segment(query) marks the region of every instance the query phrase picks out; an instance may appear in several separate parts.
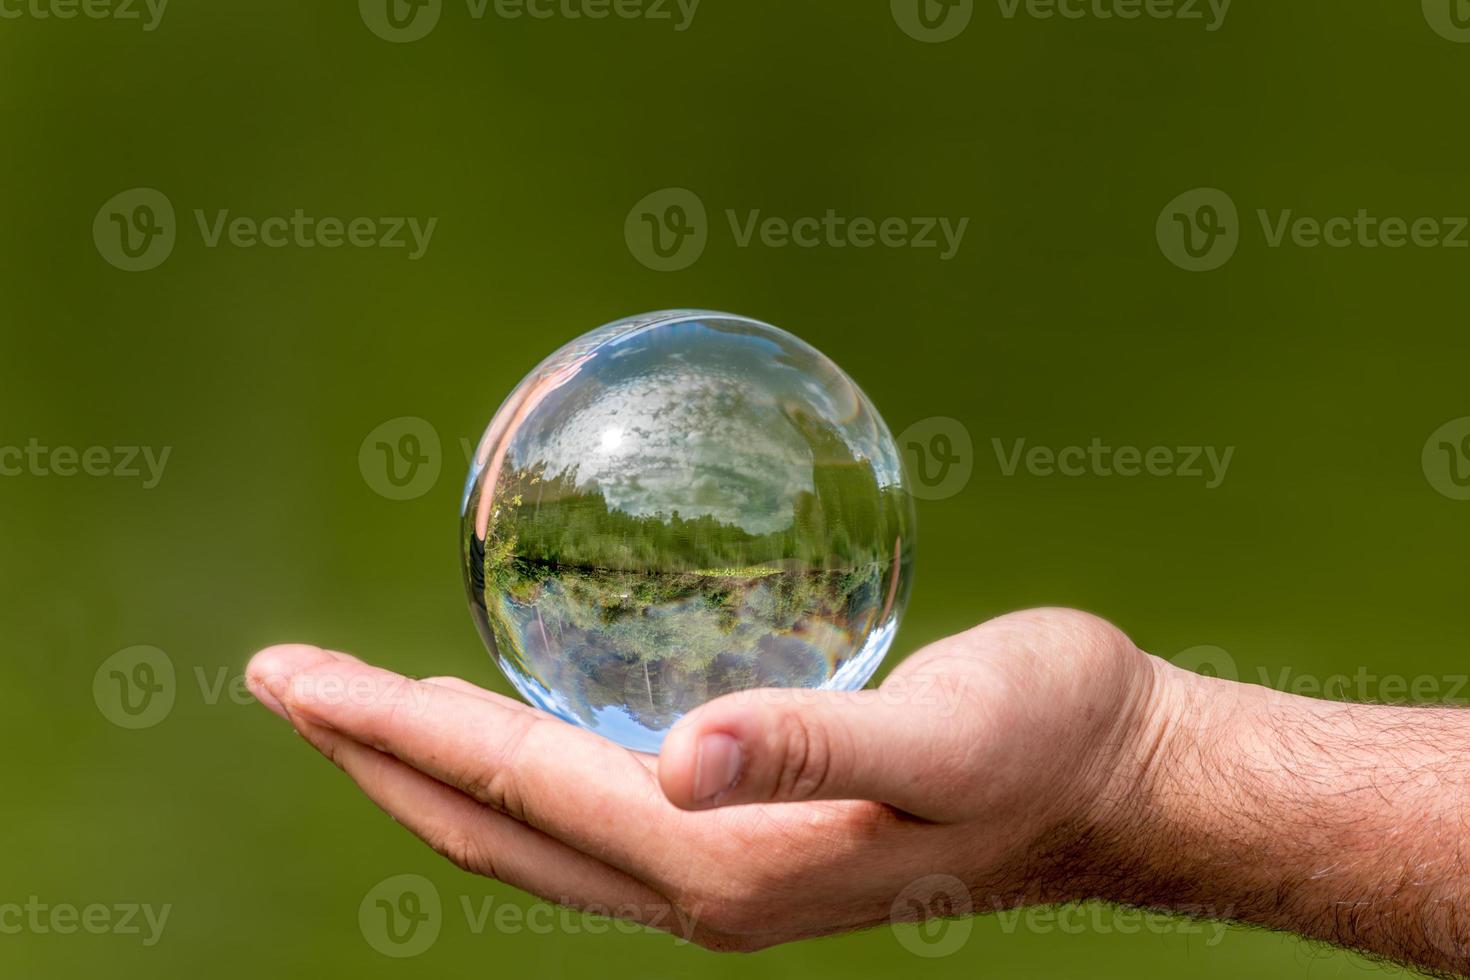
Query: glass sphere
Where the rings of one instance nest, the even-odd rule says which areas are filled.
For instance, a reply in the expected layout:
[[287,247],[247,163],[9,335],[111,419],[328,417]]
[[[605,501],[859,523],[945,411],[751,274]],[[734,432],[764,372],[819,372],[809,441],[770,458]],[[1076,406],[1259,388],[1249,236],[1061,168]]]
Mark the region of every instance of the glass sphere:
[[916,521],[896,442],[867,397],[834,362],[793,335],[761,322],[720,312],[674,311],[629,318],[592,331],[555,352],[522,381],[492,419],[473,459],[463,502],[462,555],[472,614],[495,659],[516,689],[535,706],[639,751],[657,751],[666,732],[684,713],[720,695],[753,688],[860,689],[875,672],[892,641],[908,595]]

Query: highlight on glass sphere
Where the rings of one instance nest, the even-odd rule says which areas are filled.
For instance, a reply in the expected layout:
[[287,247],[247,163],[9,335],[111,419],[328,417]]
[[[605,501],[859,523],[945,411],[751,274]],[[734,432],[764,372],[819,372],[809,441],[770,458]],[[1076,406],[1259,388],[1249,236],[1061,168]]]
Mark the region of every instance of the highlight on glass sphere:
[[916,523],[897,444],[867,396],[831,360],[795,336],[762,322],[724,313],[671,310],[622,320],[592,331],[555,352],[522,381],[500,408],[478,445],[463,498],[462,553],[471,609],[482,636],[512,684],[533,705],[638,751],[655,751],[682,715],[719,695],[757,688],[860,689],[874,673],[892,642],[907,599]]

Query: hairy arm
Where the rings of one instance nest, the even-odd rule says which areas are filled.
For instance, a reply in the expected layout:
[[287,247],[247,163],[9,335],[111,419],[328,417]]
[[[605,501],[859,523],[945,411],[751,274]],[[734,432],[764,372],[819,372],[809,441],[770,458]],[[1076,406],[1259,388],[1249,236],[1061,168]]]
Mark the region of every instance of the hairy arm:
[[1319,701],[1185,672],[1156,660],[1154,698],[1134,753],[1136,763],[1106,796],[1097,829],[1064,848],[1075,855],[1081,842],[1090,853],[1070,866],[1089,870],[1066,886],[1085,896],[1285,930],[1440,973],[1470,974],[1470,872],[1463,846],[1470,793],[1470,714],[1456,709],[1400,707]]

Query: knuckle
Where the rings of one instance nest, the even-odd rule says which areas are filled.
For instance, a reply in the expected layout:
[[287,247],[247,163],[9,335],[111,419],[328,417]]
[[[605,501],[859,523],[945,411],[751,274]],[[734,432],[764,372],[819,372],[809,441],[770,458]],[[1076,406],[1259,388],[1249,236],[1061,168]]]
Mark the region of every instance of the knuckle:
[[492,857],[477,836],[460,828],[449,828],[430,841],[433,849],[460,869],[494,879],[499,879]]
[[335,738],[328,738],[320,746],[322,752],[333,765],[343,772],[347,772],[343,742]]
[[487,806],[520,822],[525,822],[526,808],[520,777],[520,760],[530,735],[542,719],[528,714],[510,721],[511,727],[500,747],[487,758],[474,761],[474,771],[464,781],[474,798]]
[[819,795],[827,785],[831,774],[832,748],[829,734],[825,727],[813,724],[797,711],[783,712],[776,727],[779,759],[774,796],[778,800],[806,800]]
[[503,768],[496,768],[482,777],[476,785],[476,797],[493,809],[519,821],[524,819],[524,803],[518,790],[514,776]]

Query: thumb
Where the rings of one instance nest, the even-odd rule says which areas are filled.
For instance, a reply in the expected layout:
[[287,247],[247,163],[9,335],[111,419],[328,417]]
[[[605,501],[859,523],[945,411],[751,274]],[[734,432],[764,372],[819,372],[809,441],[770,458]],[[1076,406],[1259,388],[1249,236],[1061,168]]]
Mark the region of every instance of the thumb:
[[881,691],[842,692],[768,689],[726,695],[689,713],[670,731],[659,753],[658,777],[666,797],[678,807],[692,811],[746,803],[849,799],[882,801],[923,817],[940,818],[948,746],[955,741],[954,719],[899,703]]

